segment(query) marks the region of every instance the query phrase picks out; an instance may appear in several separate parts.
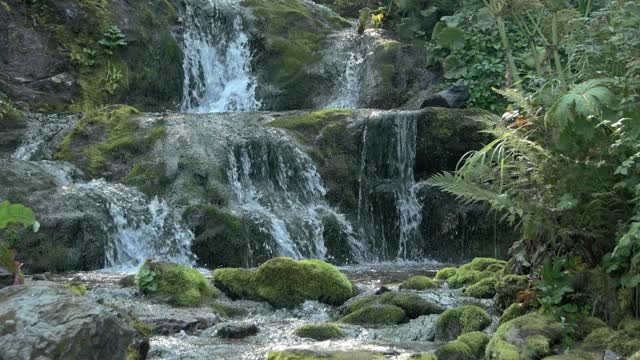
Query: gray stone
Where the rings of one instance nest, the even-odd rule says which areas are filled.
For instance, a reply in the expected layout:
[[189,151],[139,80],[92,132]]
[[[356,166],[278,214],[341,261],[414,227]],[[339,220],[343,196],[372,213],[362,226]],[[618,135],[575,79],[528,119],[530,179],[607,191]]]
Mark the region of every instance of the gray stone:
[[2,359],[22,360],[33,359],[83,359],[125,359],[131,345],[144,359],[148,350],[148,341],[139,336],[136,330],[128,324],[113,311],[84,296],[76,296],[63,286],[52,282],[40,281],[25,285],[11,286],[0,290],[0,349],[2,349]]
[[221,338],[238,339],[256,335],[258,333],[258,329],[256,325],[252,323],[242,322],[228,322],[220,324],[213,327],[211,332],[206,332],[209,334],[213,334],[217,337]]
[[464,107],[471,96],[468,89],[464,84],[457,84],[453,86],[429,97],[423,101],[421,108],[430,107],[460,108]]

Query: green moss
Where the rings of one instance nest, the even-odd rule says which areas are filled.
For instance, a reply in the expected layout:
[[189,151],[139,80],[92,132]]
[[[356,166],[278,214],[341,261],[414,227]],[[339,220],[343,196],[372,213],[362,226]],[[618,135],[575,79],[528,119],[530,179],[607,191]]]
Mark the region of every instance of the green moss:
[[435,351],[435,354],[438,360],[473,360],[474,356],[472,351],[467,344],[460,341],[452,341],[442,346]]
[[255,271],[239,269],[219,269],[214,272],[214,283],[230,297],[256,299],[265,300],[275,307],[291,307],[301,304],[307,300],[315,300],[332,305],[340,305],[354,295],[354,290],[350,281],[332,265],[318,260],[304,260],[298,261],[287,258],[274,258],[264,263]]
[[192,306],[199,305],[212,300],[218,295],[207,279],[198,271],[187,266],[174,264],[166,262],[155,262],[147,260],[138,272],[137,283],[140,289],[144,294],[158,297],[164,299],[170,303],[180,306]]
[[88,291],[85,285],[81,283],[76,282],[72,282],[72,283],[65,284],[65,287],[77,296],[82,296],[86,295],[87,291]]
[[435,279],[438,280],[447,280],[456,274],[457,270],[457,268],[453,267],[445,267],[447,268],[440,269],[436,274]]
[[165,162],[161,161],[156,163],[139,163],[135,164],[129,173],[122,179],[122,183],[136,187],[149,197],[160,196],[166,193],[171,183],[171,179],[166,175],[167,171]]
[[334,324],[325,323],[323,324],[307,324],[297,328],[294,332],[297,336],[305,338],[310,338],[315,340],[322,341],[332,339],[341,338],[345,336],[344,333],[340,327]]
[[578,340],[582,340],[596,329],[601,328],[607,327],[607,324],[599,318],[591,317],[587,316],[580,319],[578,321],[576,329],[574,333],[574,337]]
[[379,296],[378,302],[381,304],[395,305],[403,309],[407,316],[412,319],[425,315],[437,314],[441,313],[445,310],[438,305],[424,299],[418,295],[413,293],[397,292],[388,292]]
[[276,118],[268,124],[268,126],[286,129],[295,131],[304,137],[312,137],[319,133],[321,129],[322,129],[329,125],[334,125],[338,122],[342,121],[353,114],[353,110],[347,109],[327,109],[307,113],[299,115],[293,115]]
[[550,349],[551,345],[560,342],[563,336],[563,332],[561,324],[547,316],[536,313],[531,313],[511,320],[501,325],[489,342],[485,354],[486,358],[491,359],[509,359],[532,360],[545,356]]
[[436,356],[433,354],[414,354],[408,359],[419,360],[438,360]]
[[501,325],[509,321],[526,314],[526,309],[523,305],[518,303],[513,303],[515,304],[510,305],[503,313],[499,320],[498,324]]
[[582,344],[582,347],[588,350],[605,350],[610,342],[616,334],[615,331],[607,327],[602,327],[594,330],[585,338]]
[[153,334],[154,326],[139,319],[135,318],[131,318],[128,323],[140,334],[144,337],[149,337]]
[[247,314],[247,312],[245,309],[230,305],[216,302],[211,305],[212,309],[218,314],[228,318],[238,317],[239,316],[243,316]]
[[525,275],[506,275],[499,278],[495,286],[496,296],[496,307],[501,310],[506,309],[510,305],[516,301],[518,293],[529,288],[529,278]]
[[351,299],[341,306],[337,311],[342,315],[346,315],[353,312],[363,308],[374,304],[378,302],[381,296],[373,295],[362,295],[364,296],[359,296]]
[[455,274],[448,279],[449,285],[455,288],[472,285],[479,281],[493,276],[504,268],[505,262],[491,258],[475,258],[470,262],[460,267]]
[[637,352],[629,357],[628,360],[640,360],[640,351]]
[[404,281],[399,287],[400,289],[419,290],[423,290],[435,288],[439,287],[438,283],[434,280],[426,276],[418,275],[419,276],[414,276]]
[[567,354],[556,355],[545,357],[544,356],[543,360],[593,360],[593,355],[591,354],[577,354],[569,353]]
[[255,288],[255,271],[239,268],[225,268],[221,269],[216,269],[213,274],[214,280],[214,285],[221,290],[228,296],[233,299],[261,300]]
[[164,137],[165,133],[161,128],[155,127],[141,129],[132,117],[139,112],[136,109],[128,106],[116,106],[88,113],[78,122],[74,128],[63,140],[54,156],[56,160],[64,160],[72,162],[93,176],[99,176],[104,172],[109,164],[118,162],[125,163],[133,157],[145,153],[159,140]]
[[475,305],[465,305],[454,309],[450,309],[441,314],[436,321],[436,337],[439,339],[448,340],[452,340],[465,333],[483,330],[485,328],[491,324],[491,318],[485,310]]
[[408,319],[404,311],[399,307],[392,305],[373,305],[371,306],[367,306],[352,313],[340,319],[341,322],[360,325],[394,325],[404,323],[408,321]]
[[256,289],[259,296],[275,307],[290,307],[298,305],[307,300],[316,300],[331,305],[340,305],[354,295],[354,290],[350,281],[332,265],[319,260],[305,260],[297,261],[287,258],[276,258],[268,261],[260,266],[257,270],[255,276]]
[[476,298],[492,298],[495,294],[495,285],[498,279],[494,276],[492,276],[481,280],[465,289],[464,291],[464,295]]
[[460,335],[456,340],[463,343],[467,345],[475,358],[480,358],[484,355],[485,349],[490,339],[488,335],[479,331],[471,332]]

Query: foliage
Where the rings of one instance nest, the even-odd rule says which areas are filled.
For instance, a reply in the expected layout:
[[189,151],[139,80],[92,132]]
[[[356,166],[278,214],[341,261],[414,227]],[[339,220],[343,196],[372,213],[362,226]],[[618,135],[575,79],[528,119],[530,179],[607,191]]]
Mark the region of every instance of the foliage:
[[10,224],[18,224],[33,227],[34,232],[37,232],[39,228],[39,224],[36,220],[32,210],[20,204],[11,204],[7,199],[0,204],[0,229],[4,229]]
[[106,50],[104,51],[109,55],[113,55],[117,49],[123,47],[127,45],[126,37],[117,25],[113,25],[108,27],[103,34],[103,38],[97,42]]

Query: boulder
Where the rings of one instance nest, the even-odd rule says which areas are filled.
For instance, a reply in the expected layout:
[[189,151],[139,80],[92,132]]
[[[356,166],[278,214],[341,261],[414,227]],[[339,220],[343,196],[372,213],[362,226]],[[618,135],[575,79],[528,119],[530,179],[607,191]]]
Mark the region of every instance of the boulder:
[[338,325],[329,323],[321,323],[319,324],[307,324],[297,328],[294,332],[298,337],[308,338],[320,341],[328,340],[332,339],[341,338],[345,336],[344,332],[342,330]]
[[255,336],[258,332],[258,328],[256,324],[244,322],[228,322],[214,326],[212,329],[216,337],[228,339],[241,339],[250,336]]
[[398,286],[400,289],[413,290],[425,290],[429,289],[438,288],[439,284],[434,280],[426,276],[418,275],[419,276],[414,276],[406,280]]
[[463,84],[456,84],[456,85],[430,96],[422,102],[421,108],[432,107],[459,108],[463,108],[466,104],[470,97],[469,89]]
[[63,286],[52,282],[40,281],[26,285],[11,286],[0,290],[0,347],[4,359],[26,360],[35,359],[114,359],[144,359],[149,348],[148,340],[140,336],[136,330],[114,311],[97,303],[86,296],[77,296]]
[[491,324],[491,318],[485,310],[475,305],[464,305],[457,308],[447,310],[439,316],[436,322],[436,339],[441,340],[455,340],[459,335],[471,332],[483,330]]
[[485,354],[488,359],[514,359],[528,360],[539,359],[546,356],[552,355],[552,346],[562,341],[563,333],[561,324],[549,316],[536,313],[531,313],[511,320],[501,325],[500,326],[488,344]]

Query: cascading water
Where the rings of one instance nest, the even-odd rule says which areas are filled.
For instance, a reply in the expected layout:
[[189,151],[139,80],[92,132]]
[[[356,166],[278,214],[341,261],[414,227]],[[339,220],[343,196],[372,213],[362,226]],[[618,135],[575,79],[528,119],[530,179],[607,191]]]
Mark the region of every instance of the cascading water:
[[106,267],[131,268],[139,265],[149,258],[185,264],[193,263],[193,256],[190,250],[193,234],[183,226],[180,220],[175,218],[174,214],[165,202],[157,199],[148,201],[143,194],[136,190],[123,185],[110,183],[102,179],[88,182],[69,185],[65,187],[65,191],[74,192],[84,192],[108,210],[112,223],[103,225],[110,234],[110,239],[105,250],[105,263]]
[[417,257],[410,250],[418,235],[418,227],[421,221],[421,205],[417,198],[414,171],[417,125],[416,115],[411,112],[373,113],[364,125],[362,146],[360,183],[358,209],[358,217],[361,227],[361,235],[368,240],[379,258],[392,258],[405,259]]
[[350,246],[357,247],[350,224],[324,201],[325,190],[312,160],[280,132],[272,129],[269,133],[271,139],[252,139],[235,145],[229,153],[226,172],[237,202],[237,211],[255,223],[260,224],[262,232],[269,234],[273,241],[275,248],[270,249],[274,256],[280,255],[296,258],[310,257],[324,259],[327,253],[324,235],[326,221],[337,222],[340,232],[345,235]]
[[332,96],[324,107],[327,108],[342,108],[357,109],[359,104],[361,80],[363,68],[362,66],[365,60],[367,51],[366,43],[354,29],[346,29],[335,35],[333,41],[335,48],[330,52],[330,56],[337,60],[346,58],[345,62],[338,62],[335,66],[339,68],[341,75],[337,77],[339,81],[335,90]]
[[251,72],[251,57],[248,37],[244,32],[240,11],[239,0],[191,0],[186,2],[184,42],[184,59],[183,64],[184,76],[182,110],[187,112],[200,113],[235,111],[249,111],[256,110],[261,106],[255,97],[256,81]]

